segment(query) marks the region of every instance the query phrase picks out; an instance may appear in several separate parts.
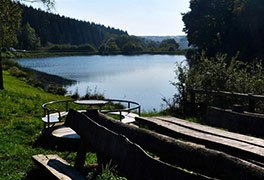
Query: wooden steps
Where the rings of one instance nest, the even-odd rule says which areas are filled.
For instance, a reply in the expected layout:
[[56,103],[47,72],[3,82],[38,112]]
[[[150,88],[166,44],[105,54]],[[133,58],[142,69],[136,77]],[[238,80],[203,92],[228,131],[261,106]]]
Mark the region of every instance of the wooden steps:
[[163,134],[176,138],[181,138],[195,143],[202,144],[209,148],[219,150],[249,161],[254,162],[263,167],[264,163],[264,140],[262,139],[225,131],[207,126],[206,126],[172,117],[157,117],[145,118],[139,117],[135,119],[141,124],[144,124],[157,131]]
[[[110,130],[94,121],[85,115],[72,110],[70,110],[66,120],[65,125],[70,127],[78,133],[81,137],[81,141],[84,141],[79,144],[83,147],[78,151],[77,155],[75,167],[83,167],[85,156],[84,156],[86,151],[91,149],[97,153],[98,164],[109,163],[110,160],[114,165],[117,165],[117,170],[123,174],[129,179],[171,179],[209,179],[208,177],[195,173],[190,173],[183,170],[182,169],[164,162],[155,159],[150,156],[139,146],[131,141],[123,135]],[[121,124],[120,122],[116,121]]]
[[51,174],[54,178],[62,180],[69,180],[73,179],[84,180],[86,179],[84,175],[83,175],[69,164],[69,163],[64,160],[57,155],[47,155],[40,154],[32,156],[32,158],[33,162],[40,167],[42,167],[47,173]]
[[[245,161],[249,159],[248,154],[242,153],[244,159],[236,157],[225,152],[221,144],[216,144],[209,142],[210,137],[214,142],[213,136],[220,138],[225,137],[221,131],[214,131],[208,127],[197,125],[187,122],[169,117],[164,117],[146,118],[136,117],[136,121],[140,120],[157,131],[166,134],[170,134],[172,137],[165,136],[152,131],[134,127],[115,120],[96,111],[87,112],[84,114],[70,110],[65,122],[65,126],[70,127],[82,137],[78,146],[77,156],[74,167],[80,170],[84,164],[86,151],[92,151],[97,153],[98,162],[100,166],[105,163],[111,162],[118,167],[118,171],[125,175],[129,179],[210,179],[214,178],[219,179],[263,179],[264,175],[264,168],[256,163]],[[229,134],[231,140],[246,143],[248,140],[254,146],[261,142],[258,147],[262,148],[262,139],[241,136],[234,134]],[[167,122],[171,126],[177,126],[181,131],[176,133],[169,128],[164,128]],[[199,133],[205,133],[204,137],[209,137],[208,139],[200,139],[194,136],[200,136]],[[43,163],[36,163],[40,166],[43,167],[52,173],[52,169],[42,165]],[[198,144],[182,141],[183,138],[193,142],[200,142]],[[151,154],[153,153],[157,157],[152,157],[147,154],[145,149]],[[188,138],[187,133],[193,133],[195,130],[195,134]],[[161,125],[157,125],[157,121],[162,121]],[[42,161],[47,162],[47,156]],[[65,171],[56,170],[63,174]],[[226,149],[229,149],[228,145],[224,145]],[[260,160],[254,160],[261,164]],[[214,146],[216,150],[210,148]],[[233,139],[241,139],[239,141]],[[50,160],[49,163],[44,163],[50,165]]]

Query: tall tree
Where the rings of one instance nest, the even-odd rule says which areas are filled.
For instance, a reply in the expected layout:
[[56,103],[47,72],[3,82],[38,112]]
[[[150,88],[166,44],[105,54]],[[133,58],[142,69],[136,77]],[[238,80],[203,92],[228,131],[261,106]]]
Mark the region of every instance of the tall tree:
[[240,58],[250,61],[255,58],[264,58],[264,53],[262,49],[264,45],[264,4],[264,0],[190,0],[190,7],[191,10],[183,15],[183,20],[185,24],[184,30],[187,34],[189,44],[195,47],[199,50],[203,50],[209,56],[214,56],[218,53],[225,53],[230,56],[234,56],[238,54]]
[[[0,0],[0,90],[4,89],[3,81],[2,58],[2,52],[3,48],[8,48],[14,44],[15,44],[17,40],[17,35],[16,37],[17,32],[20,27],[21,19],[21,10],[17,4],[10,0]],[[43,3],[49,8],[53,6],[54,0],[20,0],[20,2],[41,2]]]
[[4,89],[3,82],[2,62],[2,52],[3,48],[7,48],[14,44],[17,41],[16,34],[20,26],[21,12],[17,4],[15,4],[10,0],[1,0],[0,7],[0,90]]
[[222,49],[223,41],[229,30],[230,21],[232,20],[232,16],[233,6],[234,0],[190,0],[190,7],[191,11],[183,15],[183,20],[185,24],[184,30],[187,34],[187,37],[190,45],[199,49],[203,50],[207,52],[209,56],[212,55],[212,56]]
[[24,49],[31,50],[35,50],[39,48],[40,46],[40,39],[37,34],[36,35],[35,29],[32,28],[29,23],[28,23],[24,25],[21,30],[18,34],[18,47]]

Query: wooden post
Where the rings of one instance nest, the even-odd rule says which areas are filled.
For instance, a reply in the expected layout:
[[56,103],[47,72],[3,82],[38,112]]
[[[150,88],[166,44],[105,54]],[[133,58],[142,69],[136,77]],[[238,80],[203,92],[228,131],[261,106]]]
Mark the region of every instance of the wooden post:
[[256,104],[255,100],[253,99],[253,95],[252,94],[248,94],[249,102],[248,107],[248,111],[251,112],[255,112],[255,108]]
[[78,149],[77,155],[75,161],[74,167],[79,170],[81,171],[83,169],[85,162],[86,155],[87,151],[86,149],[87,149],[85,141],[84,141],[81,137],[80,142]]

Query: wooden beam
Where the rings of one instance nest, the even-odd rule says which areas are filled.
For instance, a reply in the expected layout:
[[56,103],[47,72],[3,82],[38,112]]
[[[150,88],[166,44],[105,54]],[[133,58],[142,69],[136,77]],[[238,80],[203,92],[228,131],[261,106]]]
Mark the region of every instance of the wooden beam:
[[[237,134],[235,135],[230,134],[222,130],[212,128],[194,123],[189,122],[185,122],[181,120],[176,118],[162,117],[153,117],[151,118],[136,118],[137,122],[144,124],[157,131],[163,134],[170,136],[174,138],[179,138],[187,140],[192,142],[201,144],[212,149],[218,150],[249,161],[259,162],[259,164],[264,164],[264,141],[260,139],[251,137],[241,136]],[[241,137],[246,137],[244,139]]]
[[81,140],[84,140],[88,148],[92,147],[96,151],[99,156],[112,161],[112,163],[116,164],[119,171],[125,175],[129,179],[195,179],[208,179],[207,177],[200,175],[196,173],[190,173],[185,171],[180,168],[174,166],[167,163],[156,160],[149,156],[141,147],[136,144],[132,142],[126,137],[110,130],[103,126],[97,123],[88,117],[82,114],[72,110],[70,110],[66,120],[65,124],[70,127],[75,131],[81,136]]
[[133,142],[139,145],[144,149],[158,156],[162,160],[169,163],[174,164],[188,170],[192,171],[212,177],[225,179],[228,178],[238,179],[242,178],[255,179],[260,179],[264,177],[264,172],[263,168],[235,157],[222,152],[206,148],[205,146],[179,140],[147,130],[138,128],[121,123],[109,117],[102,114],[95,115],[94,113],[88,112],[88,116],[94,119],[99,124],[117,133],[122,134],[129,138]]

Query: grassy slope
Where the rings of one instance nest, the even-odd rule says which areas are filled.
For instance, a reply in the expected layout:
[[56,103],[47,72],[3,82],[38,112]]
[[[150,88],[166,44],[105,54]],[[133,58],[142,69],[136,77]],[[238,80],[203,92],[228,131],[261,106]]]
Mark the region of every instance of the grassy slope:
[[40,119],[43,112],[40,105],[47,101],[54,100],[65,99],[65,97],[46,93],[43,90],[31,87],[24,82],[8,75],[8,73],[4,71],[4,84],[6,90],[0,91],[0,179],[20,179],[26,177],[28,172],[34,167],[30,157],[34,154],[43,153],[50,153],[40,148],[33,149],[32,145],[42,128],[42,123]]
[[[6,72],[4,72],[4,82],[5,90],[0,91],[0,180],[15,179],[39,179],[39,172],[34,170],[34,165],[31,159],[32,155],[41,153],[46,154],[57,154],[71,163],[74,163],[76,153],[67,154],[69,152],[57,152],[41,149],[43,148],[33,148],[32,146],[43,127],[43,123],[40,119],[43,114],[41,106],[44,102],[66,99],[66,97],[47,93],[40,89],[35,88],[16,78],[11,76]],[[123,178],[118,176],[114,173],[114,169],[106,168],[103,173],[96,176],[95,180],[109,179],[118,180]],[[88,153],[86,160],[86,163],[95,163],[96,159],[95,154]],[[40,176],[45,179],[42,175]],[[34,172],[36,176],[34,176]]]

